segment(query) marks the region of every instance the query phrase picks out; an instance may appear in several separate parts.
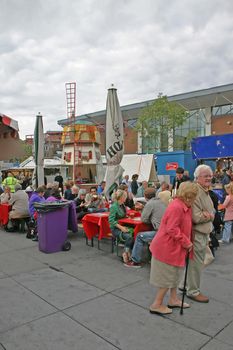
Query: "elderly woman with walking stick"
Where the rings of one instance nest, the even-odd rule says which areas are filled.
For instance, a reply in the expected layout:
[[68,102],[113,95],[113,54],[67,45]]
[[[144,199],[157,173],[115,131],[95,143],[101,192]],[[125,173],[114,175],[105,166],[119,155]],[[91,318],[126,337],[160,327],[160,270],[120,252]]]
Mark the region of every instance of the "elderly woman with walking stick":
[[[150,312],[154,314],[164,315],[171,314],[174,308],[181,308],[182,301],[177,297],[177,288],[182,277],[182,274],[188,252],[190,252],[190,257],[192,257],[192,211],[191,207],[196,198],[198,191],[198,187],[195,183],[187,182],[183,182],[180,186],[176,197],[166,210],[161,222],[159,229],[150,246],[150,250],[152,254],[151,266],[150,283],[154,285],[158,288],[156,296],[154,301],[150,307]],[[163,301],[168,290],[170,290],[168,305],[165,305]],[[189,308],[190,304],[183,303],[182,308]]]

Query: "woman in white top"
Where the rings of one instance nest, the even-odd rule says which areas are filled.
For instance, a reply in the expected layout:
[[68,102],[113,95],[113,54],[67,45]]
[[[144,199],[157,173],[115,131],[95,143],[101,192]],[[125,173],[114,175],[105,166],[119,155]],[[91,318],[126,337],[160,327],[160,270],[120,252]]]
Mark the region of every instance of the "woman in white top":
[[11,197],[11,190],[9,186],[5,186],[4,188],[4,192],[0,195],[0,202],[1,204],[6,203],[8,203]]

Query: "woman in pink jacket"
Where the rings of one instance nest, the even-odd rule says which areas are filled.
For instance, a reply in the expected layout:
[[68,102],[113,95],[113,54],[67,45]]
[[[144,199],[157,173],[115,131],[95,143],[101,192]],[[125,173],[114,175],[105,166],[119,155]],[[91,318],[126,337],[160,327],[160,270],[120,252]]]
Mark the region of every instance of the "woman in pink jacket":
[[232,237],[232,233],[233,215],[233,182],[228,183],[230,184],[225,185],[225,189],[227,193],[227,195],[223,204],[223,206],[225,209],[224,222],[224,226],[222,239],[222,243],[230,243],[230,241]]
[[[185,259],[188,251],[191,251],[193,245],[192,242],[192,211],[191,207],[198,193],[198,188],[195,183],[187,182],[182,182],[177,193],[177,197],[171,202],[166,210],[161,222],[159,229],[150,246],[150,250],[152,254],[151,266],[150,283],[156,286],[158,290],[154,301],[150,307],[150,312],[153,313],[163,315],[172,313],[172,308],[180,308],[181,302],[177,296],[177,287],[182,276],[183,269],[185,265]],[[170,288],[170,295],[168,303],[168,307],[162,303],[165,295]],[[188,303],[184,303],[184,308],[190,307]]]

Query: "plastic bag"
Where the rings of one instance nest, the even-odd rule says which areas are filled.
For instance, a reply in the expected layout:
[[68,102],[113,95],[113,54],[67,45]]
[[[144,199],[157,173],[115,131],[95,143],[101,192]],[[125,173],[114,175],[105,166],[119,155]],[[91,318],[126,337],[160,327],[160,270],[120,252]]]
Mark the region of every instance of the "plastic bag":
[[61,208],[67,207],[69,206],[69,202],[44,202],[40,203],[34,203],[34,207],[36,211],[42,213],[54,211]]

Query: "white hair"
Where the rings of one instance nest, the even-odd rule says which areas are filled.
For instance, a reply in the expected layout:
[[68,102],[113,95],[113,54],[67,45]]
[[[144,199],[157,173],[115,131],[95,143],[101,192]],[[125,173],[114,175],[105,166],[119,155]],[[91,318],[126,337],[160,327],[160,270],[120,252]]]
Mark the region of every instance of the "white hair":
[[80,196],[82,195],[86,195],[86,189],[80,189],[78,193],[78,198],[82,197]]
[[195,180],[199,177],[201,172],[206,171],[211,172],[209,173],[213,174],[213,172],[210,166],[203,164],[200,165],[195,169],[194,174],[194,178]]

